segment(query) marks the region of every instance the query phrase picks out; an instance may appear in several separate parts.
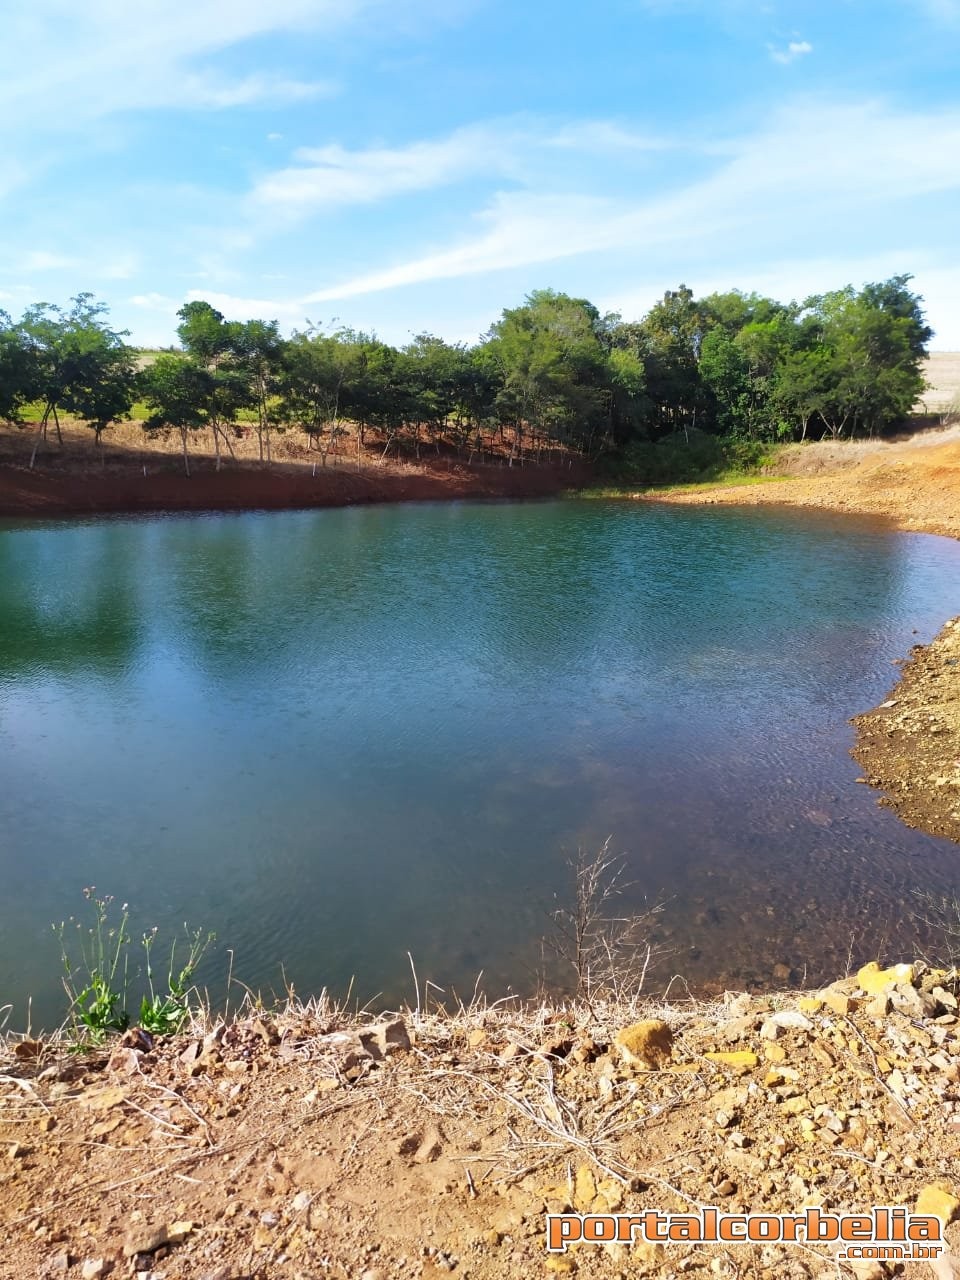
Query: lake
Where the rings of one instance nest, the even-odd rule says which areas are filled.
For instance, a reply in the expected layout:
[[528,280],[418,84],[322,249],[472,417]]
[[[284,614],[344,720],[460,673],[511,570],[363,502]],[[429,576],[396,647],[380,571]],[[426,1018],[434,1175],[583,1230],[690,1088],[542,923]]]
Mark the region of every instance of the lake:
[[50,923],[85,914],[84,885],[130,904],[136,929],[160,926],[159,947],[186,923],[218,933],[200,976],[220,993],[232,954],[233,972],[251,987],[306,995],[324,988],[391,1002],[413,997],[409,952],[421,977],[468,998],[480,971],[489,994],[533,991],[554,894],[566,894],[569,856],[610,843],[629,863],[628,907],[662,901],[653,941],[670,951],[650,990],[677,974],[701,989],[770,981],[774,965],[788,965],[797,981],[829,980],[880,950],[890,959],[913,953],[917,888],[941,895],[959,888],[960,848],[906,829],[857,778],[849,717],[878,703],[897,678],[894,662],[959,610],[960,543],[887,530],[866,519],[777,511],[554,500],[542,503],[455,503],[306,512],[0,523],[0,1005],[13,1004],[9,1026],[46,1026],[63,1018],[58,945]]

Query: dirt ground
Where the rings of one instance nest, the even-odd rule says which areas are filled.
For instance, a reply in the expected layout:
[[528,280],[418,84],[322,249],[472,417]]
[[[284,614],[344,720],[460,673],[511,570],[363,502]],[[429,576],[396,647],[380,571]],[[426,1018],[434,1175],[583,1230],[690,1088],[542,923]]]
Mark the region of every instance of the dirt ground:
[[588,470],[574,459],[510,466],[505,452],[492,440],[482,459],[424,448],[421,459],[391,457],[380,462],[383,445],[371,432],[357,465],[355,436],[342,441],[340,452],[322,460],[303,433],[291,431],[273,439],[273,464],[267,469],[259,464],[256,436],[249,427],[230,441],[236,457],[225,456],[221,470],[217,473],[210,441],[205,437],[190,444],[191,477],[187,477],[173,439],[147,438],[135,422],[111,428],[102,453],[96,449],[92,432],[82,426],[67,424],[62,448],[52,431],[32,470],[28,467],[36,429],[0,428],[0,516],[83,514],[87,513],[311,508],[373,503],[471,498],[521,498],[547,496],[585,484]]
[[853,754],[866,771],[869,783],[885,791],[885,800],[907,824],[960,842],[960,617],[948,623],[929,646],[915,646],[898,683],[880,707],[855,719],[859,739]]
[[[130,1031],[107,1052],[78,1059],[29,1040],[8,1041],[0,1056],[0,1278],[117,1276],[153,1280],[399,1280],[410,1277],[487,1280],[575,1273],[584,1277],[856,1277],[867,1280],[903,1273],[901,1264],[840,1264],[835,1245],[582,1244],[552,1255],[545,1250],[546,1214],[688,1212],[712,1205],[724,1212],[867,1212],[873,1205],[901,1205],[951,1223],[960,1185],[960,1044],[957,1037],[957,972],[907,966],[878,975],[875,964],[815,995],[728,996],[714,1004],[597,1005],[528,1011],[475,1007],[448,1017],[414,1011],[375,1023],[346,1019],[322,1005],[248,1016],[153,1045]],[[960,1276],[955,1260],[909,1267],[911,1275]],[[946,1227],[947,1247],[960,1249],[960,1226]]]
[[960,426],[932,430],[906,440],[891,442],[818,443],[791,447],[778,458],[778,477],[767,483],[635,495],[643,500],[698,504],[753,505],[787,505],[883,516],[900,528],[960,537]]

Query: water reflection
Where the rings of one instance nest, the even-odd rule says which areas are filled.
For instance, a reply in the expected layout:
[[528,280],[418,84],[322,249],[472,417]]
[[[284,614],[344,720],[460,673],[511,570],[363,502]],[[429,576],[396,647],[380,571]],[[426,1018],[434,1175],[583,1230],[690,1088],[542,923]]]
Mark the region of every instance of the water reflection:
[[913,886],[954,887],[956,849],[903,828],[855,779],[848,716],[877,701],[896,676],[890,662],[955,611],[960,549],[946,540],[888,533],[863,520],[743,511],[645,509],[627,504],[469,505],[38,525],[0,530],[0,871],[7,891],[0,913],[0,976],[19,1002],[29,990],[48,1023],[61,1009],[48,923],[78,910],[80,887],[93,882],[168,930],[187,920],[218,931],[222,953],[207,960],[205,981],[220,982],[231,946],[244,981],[281,987],[285,977],[303,991],[355,982],[362,995],[407,995],[408,949],[432,980],[469,990],[482,967],[492,988],[531,987],[546,919],[568,852],[612,838],[629,860],[637,902],[664,899],[657,940],[672,950],[670,968],[701,984],[767,980],[775,963],[815,979],[909,933]]

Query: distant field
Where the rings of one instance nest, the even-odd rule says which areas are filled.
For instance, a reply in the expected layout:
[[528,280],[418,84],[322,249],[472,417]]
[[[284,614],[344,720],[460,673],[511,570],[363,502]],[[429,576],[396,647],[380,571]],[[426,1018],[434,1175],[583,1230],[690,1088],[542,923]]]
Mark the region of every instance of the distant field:
[[941,413],[952,405],[960,404],[960,352],[931,353],[926,365],[925,374],[927,381],[931,384],[930,389],[923,396],[917,407],[917,412]]

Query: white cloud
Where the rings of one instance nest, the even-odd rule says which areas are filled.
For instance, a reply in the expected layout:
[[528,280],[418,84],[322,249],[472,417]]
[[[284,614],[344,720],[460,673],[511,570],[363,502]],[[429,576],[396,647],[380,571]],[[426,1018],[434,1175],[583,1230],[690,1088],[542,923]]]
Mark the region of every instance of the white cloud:
[[507,166],[504,159],[509,146],[495,131],[481,126],[459,130],[442,140],[416,142],[400,148],[374,148],[353,152],[336,145],[298,151],[294,157],[299,163],[271,174],[262,179],[253,191],[253,203],[296,210],[319,209],[375,202],[387,196],[440,186],[479,173],[501,173]]
[[31,4],[4,16],[4,37],[0,52],[0,106],[7,129],[33,130],[39,125],[61,130],[79,127],[91,119],[124,110],[160,107],[230,107],[260,101],[290,101],[331,91],[327,81],[305,82],[256,74],[231,81],[214,77],[196,61],[270,32],[342,27],[384,0],[230,0],[86,0],[79,6],[61,0],[32,0]]
[[253,75],[232,82],[208,76],[185,76],[181,83],[181,92],[178,105],[182,107],[194,106],[203,108],[220,109],[264,103],[286,104],[332,95],[337,87],[330,81],[307,82]]
[[75,268],[78,264],[75,259],[47,250],[35,250],[25,253],[17,264],[18,271],[26,273]]
[[653,136],[632,132],[612,122],[589,121],[553,128],[531,121],[515,119],[467,125],[442,138],[415,141],[402,146],[349,150],[337,144],[316,148],[302,148],[293,155],[296,163],[262,177],[251,194],[252,205],[295,215],[353,205],[371,204],[404,193],[432,189],[475,177],[508,179],[521,184],[529,179],[532,161],[556,149],[594,154],[635,153],[664,150],[671,144]]
[[[935,114],[895,114],[877,103],[833,104],[804,100],[780,111],[763,131],[711,147],[717,163],[713,173],[666,193],[634,201],[548,192],[499,192],[475,218],[481,233],[455,244],[318,289],[302,299],[311,304],[404,286],[616,249],[729,241],[738,235],[755,247],[776,251],[796,237],[820,240],[827,223],[846,232],[853,217],[896,201],[960,189],[960,175],[953,158],[960,153],[960,110]],[[334,188],[340,197],[374,189],[368,174],[351,172],[349,180]],[[379,192],[389,187],[390,170],[380,168],[375,179]],[[418,172],[435,176],[443,166],[431,152],[431,161]]]
[[813,45],[806,41],[792,41],[783,49],[779,49],[772,46],[768,46],[771,58],[776,62],[786,65],[803,56],[808,55],[813,52]]

